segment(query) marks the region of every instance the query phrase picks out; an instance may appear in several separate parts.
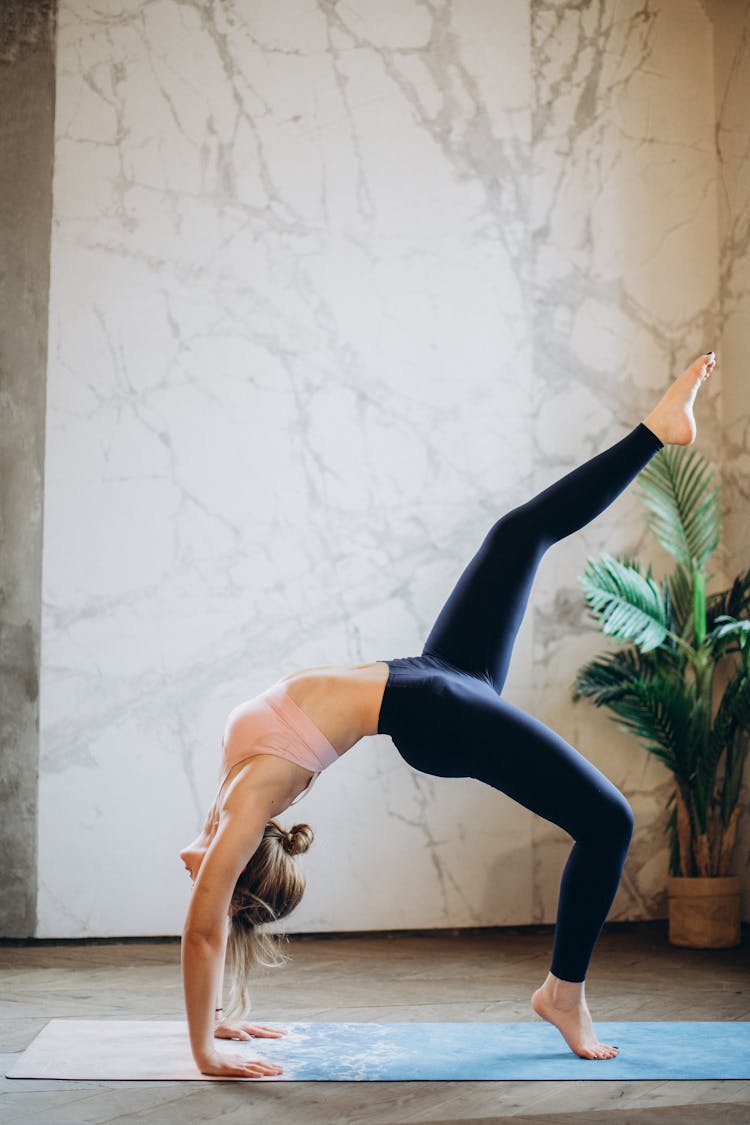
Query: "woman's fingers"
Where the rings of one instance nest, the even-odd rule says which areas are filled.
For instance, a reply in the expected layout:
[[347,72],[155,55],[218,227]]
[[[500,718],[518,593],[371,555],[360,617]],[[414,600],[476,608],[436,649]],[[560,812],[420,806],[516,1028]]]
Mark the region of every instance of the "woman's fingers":
[[215,1038],[230,1040],[246,1040],[251,1038],[250,1034],[242,1029],[240,1026],[232,1026],[224,1025],[219,1027],[215,1028],[214,1033]]
[[276,1029],[263,1025],[258,1025],[243,1021],[236,1022],[223,1022],[214,1028],[214,1036],[217,1038],[246,1040],[251,1037],[279,1038],[287,1034],[286,1029]]
[[257,1064],[255,1065],[249,1065],[244,1068],[244,1073],[248,1074],[253,1077],[272,1077],[283,1072],[281,1068],[270,1069],[266,1067]]
[[260,1059],[247,1059],[240,1055],[233,1055],[229,1056],[215,1056],[211,1063],[202,1068],[203,1073],[219,1077],[243,1077],[247,1078],[276,1077],[283,1072],[283,1066]]
[[247,1022],[240,1025],[252,1035],[259,1037],[280,1037],[287,1034],[286,1029],[275,1029],[265,1025],[253,1024]]
[[248,1063],[247,1068],[248,1072],[256,1076],[274,1076],[283,1072],[283,1068],[275,1064],[267,1063],[257,1060]]
[[267,1063],[261,1064],[263,1073],[271,1075],[272,1074],[279,1074],[283,1072],[283,1068],[279,1065]]
[[233,1074],[240,1076],[249,1076],[253,1077],[272,1076],[282,1073],[284,1069],[280,1065],[257,1059],[244,1059],[240,1056],[233,1056],[230,1062],[228,1059],[228,1070]]

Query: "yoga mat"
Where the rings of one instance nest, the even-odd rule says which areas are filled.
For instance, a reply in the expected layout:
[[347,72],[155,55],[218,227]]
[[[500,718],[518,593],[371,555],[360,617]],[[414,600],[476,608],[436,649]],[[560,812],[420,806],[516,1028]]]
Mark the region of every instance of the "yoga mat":
[[620,1056],[611,1060],[583,1060],[571,1053],[555,1028],[542,1022],[338,1023],[270,1021],[270,1025],[289,1030],[282,1039],[254,1039],[248,1042],[215,1040],[217,1052],[238,1053],[280,1063],[285,1069],[281,1076],[258,1079],[224,1079],[201,1075],[191,1057],[185,1021],[112,1021],[51,1019],[7,1073],[8,1078],[103,1080],[278,1081],[637,1080],[750,1079],[750,1022],[595,1022],[600,1039],[620,1046]]

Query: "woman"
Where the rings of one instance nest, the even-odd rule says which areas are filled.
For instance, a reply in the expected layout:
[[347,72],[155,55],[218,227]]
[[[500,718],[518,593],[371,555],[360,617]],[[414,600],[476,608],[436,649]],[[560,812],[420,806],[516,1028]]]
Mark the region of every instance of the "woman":
[[309,847],[313,832],[304,824],[285,830],[273,820],[308,791],[320,773],[365,736],[388,733],[404,759],[415,769],[439,776],[472,777],[489,784],[568,832],[575,841],[562,877],[550,972],[530,1000],[534,1011],[558,1028],[572,1051],[586,1059],[615,1058],[618,1048],[598,1041],[583,991],[590,957],[617,889],[634,822],[629,804],[610,781],[559,736],[500,697],[512,649],[539,561],[548,547],[587,524],[609,506],[665,444],[692,444],[697,433],[692,408],[699,386],[716,366],[713,351],[699,358],[677,378],[651,413],[629,434],[497,521],[458,581],[428,637],[422,655],[354,666],[329,666],[296,672],[230,713],[224,736],[224,778],[201,835],[180,854],[194,882],[182,943],[183,976],[192,1051],[202,1073],[257,1078],[282,1072],[276,1064],[215,1053],[214,1038],[278,1037],[286,1032],[222,1018],[221,991],[227,939],[239,999],[244,1003],[248,967],[262,960],[272,947],[257,926],[288,914],[297,904],[305,886],[291,857]]

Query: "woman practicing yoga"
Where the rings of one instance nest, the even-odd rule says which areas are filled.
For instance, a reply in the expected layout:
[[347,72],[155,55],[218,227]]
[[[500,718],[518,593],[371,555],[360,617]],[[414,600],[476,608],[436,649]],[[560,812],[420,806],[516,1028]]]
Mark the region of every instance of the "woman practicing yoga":
[[628,802],[609,780],[557,734],[501,697],[514,641],[523,617],[534,575],[546,548],[592,521],[620,495],[664,444],[690,445],[696,438],[693,405],[699,386],[714,370],[716,356],[711,352],[699,358],[679,376],[649,415],[623,438],[496,521],[456,584],[426,641],[422,655],[349,666],[328,666],[296,672],[229,713],[223,740],[223,779],[201,835],[180,854],[195,883],[183,931],[182,964],[191,1047],[198,1067],[207,1075],[261,1077],[281,1073],[281,1066],[260,1060],[216,1053],[214,1038],[278,1037],[286,1032],[222,1017],[222,980],[227,947],[241,1004],[246,1004],[247,970],[267,952],[270,935],[258,930],[262,923],[288,915],[300,900],[305,884],[291,857],[307,849],[313,837],[309,825],[295,825],[289,832],[272,820],[308,792],[320,773],[367,735],[388,734],[405,760],[418,771],[444,777],[475,777],[566,830],[575,841],[562,876],[550,972],[530,999],[534,1012],[557,1027],[573,1052],[586,1059],[607,1059],[617,1055],[617,1047],[598,1042],[584,994],[588,964],[617,888],[632,832],[633,816]]

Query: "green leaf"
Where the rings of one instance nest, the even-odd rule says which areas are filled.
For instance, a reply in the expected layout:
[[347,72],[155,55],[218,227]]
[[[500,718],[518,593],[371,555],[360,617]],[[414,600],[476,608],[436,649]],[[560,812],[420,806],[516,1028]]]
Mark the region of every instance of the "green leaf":
[[[710,651],[712,660],[717,663],[726,653],[746,649],[750,644],[750,621],[746,619],[738,620],[728,615],[720,614],[713,618],[714,626],[706,637],[706,645]],[[737,650],[732,648],[733,643],[737,645]]]
[[732,678],[728,681],[714,719],[706,761],[702,765],[703,776],[712,783],[722,753],[726,752],[724,785],[722,795],[722,813],[725,824],[740,795],[747,742],[747,736],[750,731],[750,679],[740,665]]
[[706,620],[705,573],[700,570],[693,570],[693,627],[696,647],[702,645],[706,635]]
[[572,692],[572,698],[574,702],[584,698],[590,698],[596,707],[600,707],[621,696],[640,673],[635,650],[627,649],[596,658],[578,670]]
[[629,691],[634,681],[650,679],[660,670],[670,669],[672,674],[680,672],[680,657],[661,650],[643,653],[634,647],[615,651],[595,658],[578,670],[572,689],[572,701],[577,701],[582,698],[588,698],[598,707],[610,704],[611,700],[622,697]]
[[638,475],[637,481],[641,488],[637,494],[650,510],[649,525],[663,547],[686,568],[702,568],[718,544],[721,532],[721,516],[718,498],[720,487],[708,488],[716,470],[698,451],[676,446],[665,446]]
[[[739,620],[734,619],[727,615],[719,615],[714,619],[717,624],[717,628],[713,631],[715,636],[720,637],[731,635],[738,635],[747,636],[750,632],[750,620],[745,619]],[[719,626],[719,622],[727,622]]]
[[668,629],[668,613],[664,592],[649,574],[643,575],[632,560],[627,566],[611,555],[605,554],[598,560],[589,559],[580,582],[585,594],[586,605],[605,633],[623,641],[630,641],[638,645],[645,653],[664,644]]
[[693,603],[691,578],[690,571],[679,563],[667,580],[672,605],[674,625],[674,631],[678,634],[683,636],[692,619]]
[[726,615],[736,619],[746,615],[750,612],[750,568],[744,575],[735,577],[731,587],[727,590],[715,593],[707,596],[707,625],[710,630],[718,615]]
[[682,679],[674,679],[658,672],[651,679],[634,681],[629,692],[608,705],[619,716],[621,728],[636,735],[650,752],[662,761],[677,777],[687,783],[694,773],[700,750],[700,740],[696,732],[702,729],[702,707],[689,683]]

